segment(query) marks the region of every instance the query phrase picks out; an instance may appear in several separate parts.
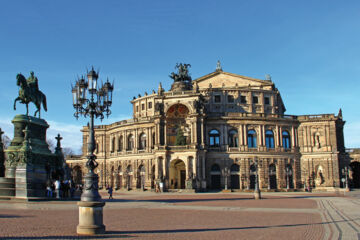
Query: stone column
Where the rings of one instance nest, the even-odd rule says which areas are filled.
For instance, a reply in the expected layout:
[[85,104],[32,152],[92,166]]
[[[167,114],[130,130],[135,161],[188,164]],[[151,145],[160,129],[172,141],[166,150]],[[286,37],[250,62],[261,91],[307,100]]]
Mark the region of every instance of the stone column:
[[279,140],[279,127],[280,126],[276,125],[275,136],[274,135],[275,144],[276,148],[279,148],[280,145]]
[[264,113],[265,111],[264,97],[264,93],[262,91],[260,94],[260,100],[261,108],[261,112]]
[[239,146],[243,146],[244,145],[243,136],[243,126],[241,123],[238,129],[239,142]]
[[245,125],[247,124],[243,125],[244,132],[243,130],[244,135],[245,145],[248,146],[247,130],[247,125]]
[[253,105],[252,92],[250,91],[247,93],[248,97],[249,111],[251,114],[253,111]]
[[139,147],[139,135],[137,127],[135,130],[134,143],[134,149],[136,153]]
[[201,118],[201,144],[204,145],[205,145],[205,140],[204,136],[205,132],[204,125],[204,120],[205,119]]
[[195,118],[194,125],[194,134],[193,132],[194,136],[194,142],[197,146],[198,144],[198,130],[197,132],[198,127],[198,123],[197,118]]
[[166,146],[168,144],[167,141],[167,122],[168,121],[164,120],[164,145]]
[[292,126],[291,131],[291,148],[295,148],[296,144],[295,146],[295,131],[294,126]]
[[151,141],[152,138],[150,128],[147,128],[146,131],[147,132],[146,135],[147,135],[146,142],[146,151],[149,152],[150,152],[151,143],[152,139]]

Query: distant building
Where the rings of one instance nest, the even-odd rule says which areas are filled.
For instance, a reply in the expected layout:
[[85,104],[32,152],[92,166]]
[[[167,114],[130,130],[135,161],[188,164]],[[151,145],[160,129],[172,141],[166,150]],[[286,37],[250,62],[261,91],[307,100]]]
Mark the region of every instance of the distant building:
[[[188,76],[187,66],[180,66],[178,75],[173,73],[174,82],[170,91],[165,91],[160,84],[157,91],[134,98],[131,102],[133,110],[133,118],[107,125],[96,126],[95,132],[97,161],[100,165],[96,170],[99,175],[100,187],[110,185],[117,189],[153,188],[157,182],[164,182],[165,189],[181,189],[188,188],[200,190],[229,188],[243,190],[253,189],[255,184],[255,174],[254,161],[258,161],[260,189],[301,189],[307,186],[318,189],[331,190],[340,186],[343,175],[340,169],[350,164],[351,156],[360,156],[357,151],[345,152],[343,129],[344,123],[340,109],[339,115],[329,114],[294,116],[284,114],[286,110],[279,91],[268,75],[265,81],[222,71],[219,63],[216,71],[194,80],[181,78],[181,74]],[[83,156],[79,159],[68,159],[67,163],[72,167],[74,180],[80,183],[83,174],[87,172],[85,166],[87,150],[88,129],[85,125],[83,129]],[[349,175],[359,178],[360,167],[352,167],[359,172]],[[359,187],[359,180],[354,180],[354,184]]]

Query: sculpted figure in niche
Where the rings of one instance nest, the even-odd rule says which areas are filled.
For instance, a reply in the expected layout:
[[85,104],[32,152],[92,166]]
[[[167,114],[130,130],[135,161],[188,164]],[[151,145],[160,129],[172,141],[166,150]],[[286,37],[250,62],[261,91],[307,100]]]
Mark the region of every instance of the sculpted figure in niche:
[[316,133],[314,136],[314,144],[317,148],[321,148],[320,137],[319,133]]
[[323,173],[323,170],[321,166],[318,168],[318,170],[315,182],[318,186],[323,184],[325,181]]

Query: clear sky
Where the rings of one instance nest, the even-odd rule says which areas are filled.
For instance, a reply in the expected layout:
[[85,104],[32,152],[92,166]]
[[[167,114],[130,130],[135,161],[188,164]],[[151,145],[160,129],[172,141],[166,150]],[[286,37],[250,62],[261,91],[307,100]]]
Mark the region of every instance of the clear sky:
[[[100,70],[100,79],[115,79],[115,89],[111,117],[102,123],[108,123],[132,117],[130,100],[133,96],[156,89],[160,81],[168,91],[172,81],[168,76],[178,61],[192,64],[191,73],[194,80],[215,70],[217,60],[221,61],[224,71],[256,78],[264,79],[264,74],[270,74],[282,95],[288,114],[300,115],[304,114],[337,113],[341,107],[345,121],[345,147],[360,147],[359,75],[360,71],[360,1],[307,0],[301,1],[278,0],[206,1],[133,0],[83,1],[14,0],[0,2],[0,126],[11,138],[13,129],[10,121],[16,114],[25,114],[25,106],[18,105],[17,111],[12,110],[13,102],[17,95],[16,74],[20,72],[28,77],[30,71],[34,71],[39,80],[39,87],[47,96],[48,112],[41,115],[51,124],[48,135],[51,139],[58,133],[64,136],[63,146],[79,149],[81,145],[81,128],[86,122],[85,118],[74,119],[70,84],[93,65]],[[36,108],[32,103],[30,109],[32,115]]]

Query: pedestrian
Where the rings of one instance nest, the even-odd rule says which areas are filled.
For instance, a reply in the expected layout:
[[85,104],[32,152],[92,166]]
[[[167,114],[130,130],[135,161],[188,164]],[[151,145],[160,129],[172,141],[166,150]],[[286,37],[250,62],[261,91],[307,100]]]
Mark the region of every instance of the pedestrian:
[[155,192],[158,193],[159,193],[159,184],[157,182],[155,185]]
[[70,195],[71,200],[74,196],[75,188],[74,189],[74,184],[72,180],[69,180]]
[[159,185],[159,189],[160,187],[159,191],[160,193],[163,192],[163,182],[160,182]]
[[61,184],[59,180],[60,179],[57,179],[54,184],[55,185],[56,197],[58,199],[62,198],[61,197]]
[[47,196],[48,198],[52,198],[53,194],[51,183],[51,181],[48,181],[47,184],[47,189],[46,187],[47,191]]
[[113,191],[113,189],[111,185],[109,188],[108,186],[108,189],[109,199],[113,199],[112,195]]

